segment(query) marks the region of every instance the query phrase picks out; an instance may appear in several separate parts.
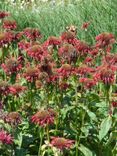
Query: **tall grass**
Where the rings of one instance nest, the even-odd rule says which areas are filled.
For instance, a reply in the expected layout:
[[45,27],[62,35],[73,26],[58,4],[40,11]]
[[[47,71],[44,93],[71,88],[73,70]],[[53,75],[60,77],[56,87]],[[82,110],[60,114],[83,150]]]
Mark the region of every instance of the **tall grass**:
[[117,0],[79,0],[77,1],[73,1],[76,3],[72,3],[65,5],[59,4],[54,6],[53,7],[51,3],[42,4],[38,5],[35,6],[31,4],[27,7],[21,8],[19,3],[15,6],[8,4],[10,5],[5,6],[3,2],[2,4],[1,2],[0,9],[10,11],[13,17],[17,22],[19,26],[19,29],[22,29],[26,27],[38,27],[41,31],[44,36],[44,40],[45,39],[49,36],[54,35],[56,36],[60,34],[60,32],[64,31],[65,27],[68,25],[72,24],[77,26],[78,28],[78,37],[82,39],[84,38],[84,34],[81,29],[81,24],[82,26],[83,22],[90,21],[90,26],[88,34],[90,36],[89,38],[89,42],[93,42],[93,40],[94,36],[100,33],[105,31],[115,33],[113,34],[117,35]]

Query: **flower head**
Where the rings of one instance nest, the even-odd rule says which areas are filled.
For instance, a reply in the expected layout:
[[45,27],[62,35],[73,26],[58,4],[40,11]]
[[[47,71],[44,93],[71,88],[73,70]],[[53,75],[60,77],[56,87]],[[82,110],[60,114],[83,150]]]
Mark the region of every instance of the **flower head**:
[[60,68],[56,69],[56,73],[57,72],[59,77],[63,78],[67,78],[72,74],[73,74],[74,69],[70,66],[72,65],[67,64],[63,64]]
[[28,82],[33,82],[37,80],[39,75],[39,70],[35,67],[28,67],[25,72],[24,75],[24,79],[25,77]]
[[31,46],[30,42],[28,42],[25,40],[21,40],[18,44],[18,48],[21,50],[25,50],[29,48]]
[[82,76],[83,77],[92,73],[96,70],[92,68],[87,66],[86,64],[83,64],[76,69],[77,73],[77,75]]
[[25,28],[23,32],[24,32],[24,34],[28,39],[33,40],[40,39],[41,37],[41,32],[36,28]]
[[116,108],[117,106],[117,101],[114,100],[111,102],[113,107]]
[[[43,48],[39,45],[36,45],[32,46],[26,50],[26,51],[28,55],[36,60],[40,61],[43,57],[45,54],[45,52]],[[47,53],[46,54],[47,56]]]
[[9,84],[7,82],[3,81],[2,81],[0,83],[0,94],[3,95],[8,95],[10,91],[9,88]]
[[90,48],[88,44],[83,41],[78,41],[80,42],[75,42],[77,43],[73,46],[76,48],[77,52],[80,56],[86,56],[89,52],[91,48]]
[[10,43],[14,40],[14,34],[13,33],[9,31],[10,32],[0,32],[0,47],[4,47],[4,46],[9,44]]
[[19,71],[22,67],[22,66],[19,62],[19,61],[14,58],[11,58],[7,59],[7,61],[1,65],[6,74],[10,75],[15,73],[19,72]]
[[47,110],[44,109],[37,112],[37,113],[32,116],[31,121],[34,123],[43,127],[44,126],[49,125],[54,123],[54,120],[57,114],[53,109],[45,109]]
[[115,43],[115,38],[113,34],[109,33],[101,33],[103,34],[98,34],[100,35],[96,36],[96,47],[101,48],[101,49],[106,47]]
[[61,58],[66,61],[70,63],[71,62],[76,62],[77,58],[78,58],[78,54],[76,50],[73,45],[67,43],[65,44],[61,47],[59,48],[59,52],[58,53],[60,57]]
[[74,142],[73,140],[66,139],[62,137],[52,137],[51,144],[53,146],[61,150],[65,149],[69,149],[73,146]]
[[10,134],[9,134],[5,131],[4,130],[0,130],[0,142],[2,142],[4,144],[12,144],[13,143],[13,139]]
[[9,13],[4,11],[0,11],[0,19],[2,19],[10,15]]
[[65,32],[63,32],[61,36],[61,40],[64,42],[66,42],[70,44],[72,44],[73,43],[75,38],[74,34],[69,31]]
[[89,89],[96,85],[96,81],[94,79],[88,78],[81,78],[80,77],[79,82],[83,84],[86,89]]
[[96,74],[94,74],[94,79],[97,80],[102,81],[104,84],[109,85],[114,83],[115,79],[115,73],[111,68],[107,66],[103,66],[103,67],[98,70],[98,68]]
[[52,36],[48,38],[46,42],[47,42],[48,46],[51,45],[56,46],[61,44],[61,41],[58,37]]
[[23,86],[17,84],[15,84],[9,87],[10,93],[10,94],[18,96],[18,95],[26,90],[26,88],[27,87]]
[[21,123],[21,118],[19,113],[17,112],[11,112],[7,114],[4,119],[5,122],[11,124],[9,125],[14,125],[15,126]]
[[88,26],[89,28],[90,22],[87,22],[83,23],[83,24],[81,28],[85,30],[87,30]]
[[3,28],[7,30],[13,30],[17,28],[17,24],[15,20],[4,20],[3,23]]

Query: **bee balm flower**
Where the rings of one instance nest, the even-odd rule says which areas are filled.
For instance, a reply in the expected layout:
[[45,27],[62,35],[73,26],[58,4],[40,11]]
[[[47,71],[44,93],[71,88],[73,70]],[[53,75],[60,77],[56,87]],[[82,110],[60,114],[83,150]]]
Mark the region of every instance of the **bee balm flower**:
[[69,149],[73,146],[74,142],[73,140],[66,139],[62,137],[52,137],[51,145],[61,150],[65,149]]
[[9,134],[5,131],[4,130],[0,130],[0,142],[2,142],[4,144],[12,144],[13,143],[13,139],[10,134]]
[[17,28],[17,26],[16,21],[12,20],[4,20],[3,23],[3,28],[9,30],[13,30]]
[[43,127],[47,125],[53,124],[54,122],[54,120],[57,114],[56,113],[53,109],[48,109],[46,110],[41,110],[37,112],[37,113],[32,116],[31,121],[34,123]]

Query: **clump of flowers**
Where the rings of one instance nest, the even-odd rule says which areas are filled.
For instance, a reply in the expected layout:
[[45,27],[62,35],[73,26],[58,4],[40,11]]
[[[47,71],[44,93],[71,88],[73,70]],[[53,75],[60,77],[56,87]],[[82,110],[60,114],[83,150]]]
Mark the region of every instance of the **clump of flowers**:
[[12,136],[5,131],[4,130],[0,130],[0,142],[4,144],[13,144],[13,140]]
[[42,109],[44,110],[39,110],[37,113],[32,116],[31,121],[36,124],[43,127],[47,125],[50,125],[54,123],[54,120],[57,115],[57,113],[52,109]]

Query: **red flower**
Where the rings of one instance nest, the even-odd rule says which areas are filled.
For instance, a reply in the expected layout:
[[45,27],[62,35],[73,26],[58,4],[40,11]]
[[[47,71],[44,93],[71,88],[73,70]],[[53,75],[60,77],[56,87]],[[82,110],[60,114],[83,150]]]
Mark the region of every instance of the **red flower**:
[[91,48],[90,49],[89,45],[86,45],[88,44],[82,41],[78,41],[74,46],[76,48],[77,52],[80,56],[86,56],[89,52]]
[[46,110],[42,110],[38,111],[35,115],[32,116],[31,121],[34,123],[43,127],[44,126],[49,125],[54,123],[54,120],[57,114],[56,113],[53,109],[48,109]]
[[112,105],[114,108],[117,107],[117,101],[112,101]]
[[90,55],[94,57],[96,57],[98,55],[99,49],[97,48],[92,48],[89,52]]
[[67,64],[63,64],[60,68],[55,71],[57,72],[59,77],[62,78],[67,78],[72,74],[73,74],[74,69],[70,66],[72,65]]
[[10,15],[9,13],[4,11],[0,11],[0,19],[2,19]]
[[26,50],[26,51],[28,55],[36,60],[41,61],[41,60],[43,57],[44,56],[48,55],[47,54],[44,50],[40,45],[35,45],[31,47]]
[[87,65],[84,64],[82,65],[76,69],[78,75],[83,76],[83,77],[94,72],[96,70],[92,68],[87,66]]
[[94,64],[94,59],[91,57],[86,57],[84,61],[84,65],[85,64],[89,66],[95,65]]
[[104,48],[109,46],[115,43],[115,38],[113,34],[109,33],[101,33],[103,34],[98,34],[100,35],[96,36],[96,47],[100,48]]
[[0,94],[3,95],[8,95],[10,91],[9,88],[9,84],[7,82],[3,81],[1,82],[0,83]]
[[23,32],[24,32],[24,34],[28,39],[33,40],[40,39],[41,37],[41,32],[36,28],[25,28]]
[[88,26],[89,28],[90,22],[87,22],[83,23],[83,24],[81,28],[85,30],[87,30]]
[[21,122],[21,118],[19,113],[17,112],[11,112],[7,114],[4,119],[5,122],[10,124],[11,125],[15,125],[13,126],[20,124]]
[[62,137],[52,137],[51,145],[61,150],[65,149],[69,149],[73,146],[74,142],[73,140],[66,139]]
[[23,36],[23,32],[16,32],[15,35],[15,39],[19,41]]
[[12,20],[4,20],[3,23],[3,28],[9,30],[13,30],[17,28],[17,24],[16,21]]
[[96,81],[93,80],[95,79],[87,78],[80,78],[79,81],[80,82],[88,89],[89,89],[96,85]]
[[9,134],[5,131],[4,130],[0,130],[0,142],[2,142],[4,144],[12,144],[13,143],[13,139],[10,134]]
[[60,82],[59,84],[59,88],[62,90],[66,90],[71,86],[66,82]]
[[103,83],[108,85],[109,83],[109,85],[114,83],[115,79],[115,73],[111,68],[107,66],[103,66],[101,69],[101,67],[97,69],[97,71],[95,75],[94,73],[94,78],[95,80],[99,80],[103,82]]
[[24,76],[28,82],[33,82],[37,80],[39,76],[39,70],[36,68],[30,67],[29,66],[24,74]]
[[56,46],[61,44],[61,41],[58,37],[52,36],[48,38],[47,41],[46,41],[48,46],[51,45]]
[[4,46],[9,44],[10,43],[14,40],[14,34],[11,32],[1,32],[0,35],[0,47],[4,47]]
[[10,86],[9,89],[11,94],[19,96],[18,95],[22,92],[24,92],[27,88],[25,86],[21,86],[17,84]]
[[68,63],[75,62],[76,62],[77,58],[78,58],[78,54],[77,54],[76,50],[73,45],[67,43],[65,44],[60,48],[59,47],[59,52],[58,53],[61,58],[66,61],[68,61]]
[[25,40],[21,40],[18,44],[18,48],[21,50],[25,50],[29,48],[31,46],[30,42],[28,42]]
[[74,34],[68,31],[67,32],[63,32],[61,36],[61,40],[70,44],[72,44],[73,43],[75,38]]
[[1,65],[3,69],[6,73],[7,74],[9,75],[19,72],[22,67],[22,65],[18,62],[19,61],[14,58],[11,58],[6,61],[6,62]]

